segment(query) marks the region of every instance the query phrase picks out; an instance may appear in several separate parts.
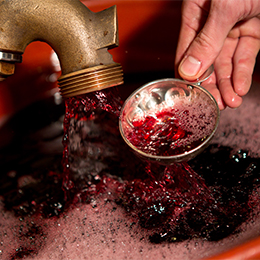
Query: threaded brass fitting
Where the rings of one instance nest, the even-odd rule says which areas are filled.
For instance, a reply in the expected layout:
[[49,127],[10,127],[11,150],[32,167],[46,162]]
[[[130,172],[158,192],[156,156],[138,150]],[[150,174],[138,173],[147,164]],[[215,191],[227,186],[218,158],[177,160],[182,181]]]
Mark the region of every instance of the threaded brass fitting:
[[123,84],[123,74],[121,64],[113,63],[108,65],[101,65],[78,71],[62,76],[58,79],[61,94],[65,98],[83,94],[99,90],[118,85]]

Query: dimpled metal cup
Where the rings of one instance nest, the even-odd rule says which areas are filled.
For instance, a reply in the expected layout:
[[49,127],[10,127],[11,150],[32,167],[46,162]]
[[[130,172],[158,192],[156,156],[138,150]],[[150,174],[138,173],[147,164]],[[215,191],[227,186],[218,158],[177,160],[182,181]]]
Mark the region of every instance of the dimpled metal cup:
[[[149,83],[143,86],[130,95],[123,105],[119,121],[119,126],[120,132],[124,140],[140,158],[150,161],[155,161],[164,165],[170,165],[177,162],[186,161],[190,160],[200,153],[206,148],[213,136],[218,126],[220,112],[217,104],[213,96],[201,86],[180,80],[167,78],[168,79],[157,80]],[[136,130],[135,123],[136,121],[145,119],[147,116],[156,118],[156,115],[162,111],[169,111],[177,111],[174,117],[180,125],[186,132],[193,133],[190,137],[179,144],[182,148],[183,153],[177,153],[169,156],[167,155],[155,154],[144,149],[141,149],[130,140],[129,136],[134,135]],[[189,138],[194,138],[199,141],[197,146],[190,148],[190,142]],[[155,142],[160,140],[153,139]]]

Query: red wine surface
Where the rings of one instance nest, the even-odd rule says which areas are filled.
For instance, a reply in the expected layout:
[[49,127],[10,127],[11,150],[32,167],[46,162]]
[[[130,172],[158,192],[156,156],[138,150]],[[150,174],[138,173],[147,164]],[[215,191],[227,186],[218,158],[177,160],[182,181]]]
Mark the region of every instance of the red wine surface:
[[204,111],[199,109],[199,114],[195,108],[190,105],[187,105],[182,108],[175,108],[168,107],[156,110],[149,110],[148,112],[138,113],[131,119],[131,124],[128,123],[128,116],[127,112],[123,113],[122,120],[122,126],[125,137],[129,142],[139,150],[150,155],[165,156],[171,156],[185,153],[201,145],[213,132],[215,125],[214,123],[216,116],[212,110]]
[[203,138],[195,141],[189,142],[189,139],[193,139],[192,137],[193,133],[183,130],[177,119],[175,119],[174,114],[170,112],[165,111],[157,114],[156,113],[156,117],[150,116],[145,117],[143,120],[139,120],[133,121],[134,130],[128,133],[126,137],[136,148],[148,154],[162,156],[170,156],[180,154],[191,150],[201,144],[204,140]]

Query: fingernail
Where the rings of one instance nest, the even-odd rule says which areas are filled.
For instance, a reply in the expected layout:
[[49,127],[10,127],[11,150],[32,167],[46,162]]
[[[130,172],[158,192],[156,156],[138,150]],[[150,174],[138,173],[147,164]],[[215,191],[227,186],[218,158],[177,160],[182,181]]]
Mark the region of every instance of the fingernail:
[[180,69],[180,70],[184,75],[191,76],[195,76],[199,71],[201,67],[201,61],[200,61],[195,58],[191,56],[187,56],[181,64]]

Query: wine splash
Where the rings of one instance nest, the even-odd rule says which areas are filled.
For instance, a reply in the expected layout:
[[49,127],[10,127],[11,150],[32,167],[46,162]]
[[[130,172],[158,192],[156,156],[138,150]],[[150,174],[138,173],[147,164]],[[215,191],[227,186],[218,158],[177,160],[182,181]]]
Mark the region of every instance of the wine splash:
[[[205,184],[203,179],[195,172],[191,168],[186,162],[180,163],[165,167],[155,163],[145,162],[141,162],[131,154],[133,161],[126,166],[136,172],[140,171],[139,179],[127,182],[121,182],[115,179],[116,192],[121,200],[128,202],[123,204],[126,206],[126,211],[140,218],[139,222],[145,227],[159,225],[165,226],[171,223],[171,226],[175,224],[181,214],[191,208],[199,204],[201,206],[207,203],[212,203],[213,199],[208,188]],[[80,133],[84,127],[83,123],[94,121],[100,116],[95,111],[100,109],[116,116],[117,120],[120,113],[122,102],[119,97],[118,93],[114,90],[109,90],[92,93],[82,96],[70,98],[66,102],[66,112],[64,122],[64,138],[63,142],[64,146],[63,159],[64,177],[63,186],[66,195],[75,188],[71,177],[70,164],[71,151],[82,150],[86,151],[86,147],[80,148],[81,145],[90,145],[83,140],[88,139],[87,135],[91,135],[91,132]],[[172,154],[176,149],[171,147],[170,142],[173,138],[177,142],[186,138],[192,137],[192,133],[184,130],[176,122],[173,111],[163,112],[155,116],[160,121],[159,125],[153,117],[148,117],[141,121],[134,120],[134,125],[137,129],[131,137],[131,141],[135,142],[140,147],[143,145],[151,144],[152,148],[156,154]],[[83,186],[82,190],[78,191],[76,201],[92,200],[87,197],[95,196],[106,189],[106,185],[110,182],[110,177],[105,176],[96,175],[88,178],[87,185]],[[100,135],[95,137],[92,136],[92,141],[97,149],[102,149],[99,144],[103,142]],[[118,146],[123,147],[119,153],[128,155],[128,147],[121,143],[111,148],[114,149]],[[75,133],[77,133],[78,142],[75,144],[70,140],[75,139]],[[124,174],[116,173],[116,175],[125,178]],[[192,144],[197,145],[196,140],[190,144],[192,150]],[[129,165],[139,165],[137,168]],[[121,157],[120,161],[127,160]],[[131,172],[132,176],[137,174]],[[104,148],[110,150],[108,146]],[[113,171],[113,167],[108,170]],[[136,159],[137,163],[133,163]]]
[[[169,110],[156,113],[155,117],[151,116],[147,116],[142,120],[133,120],[134,131],[129,134],[130,141],[136,145],[142,150],[149,149],[149,152],[159,155],[171,155],[177,152],[183,152],[183,145],[178,150],[178,145],[173,141],[182,142],[185,138],[185,142],[190,139],[194,140],[193,133],[183,130],[183,129],[187,128],[188,121],[185,125],[185,120],[181,120],[182,126],[180,126],[179,122],[174,115],[183,113],[175,109]],[[108,89],[108,90],[91,93],[82,96],[70,98],[66,101],[66,110],[64,122],[64,134],[63,143],[64,147],[63,156],[64,181],[63,186],[65,190],[69,190],[73,188],[73,183],[69,177],[70,173],[70,161],[69,163],[71,145],[70,142],[70,136],[74,135],[74,133],[82,131],[82,123],[85,121],[92,121],[95,117],[95,111],[100,109],[118,117],[120,113],[122,102],[116,89]],[[167,176],[182,176],[175,185],[178,188],[183,187],[189,183],[189,189],[192,193],[194,189],[196,194],[200,194],[200,188],[206,190],[206,187],[203,183],[202,179],[189,167],[187,163],[183,163],[181,167],[174,166],[165,168],[164,171]],[[85,133],[85,137],[81,133],[78,137],[79,143],[72,149],[76,150],[80,149],[79,145],[89,133]],[[184,146],[191,149],[204,140],[196,140]],[[146,171],[151,172],[149,169],[151,164],[147,162]],[[156,179],[156,175],[160,175],[159,173],[153,172],[152,178]],[[184,111],[185,115],[189,114],[189,111]],[[183,176],[185,171],[187,172],[187,177]]]

